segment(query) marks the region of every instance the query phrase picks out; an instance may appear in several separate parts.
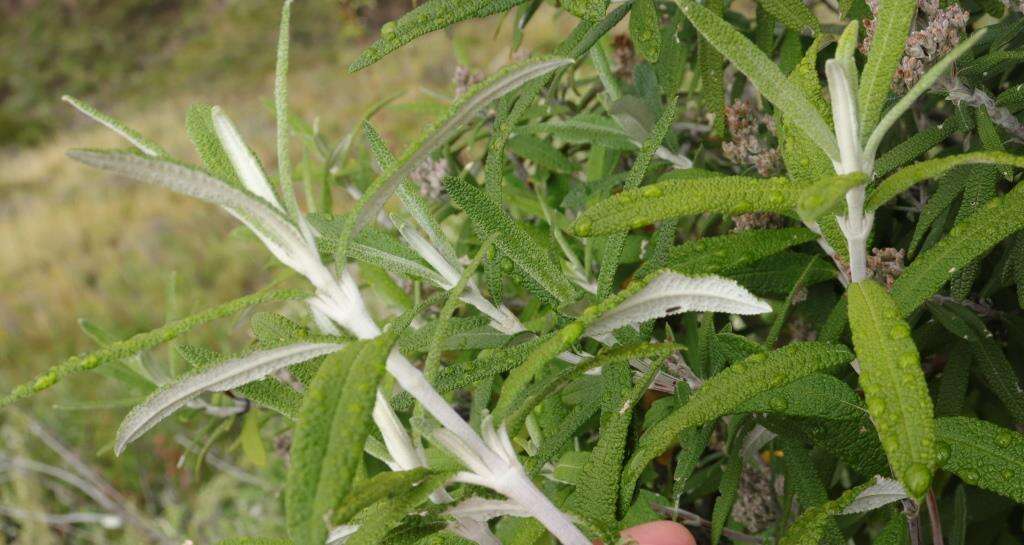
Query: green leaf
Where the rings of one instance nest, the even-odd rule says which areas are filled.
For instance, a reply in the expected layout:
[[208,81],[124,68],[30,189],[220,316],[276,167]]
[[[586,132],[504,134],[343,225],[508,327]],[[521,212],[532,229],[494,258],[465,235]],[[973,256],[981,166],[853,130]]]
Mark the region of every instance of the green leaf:
[[[787,296],[798,282],[805,287],[836,278],[836,267],[818,256],[794,252],[781,252],[724,274],[735,280],[754,293],[764,296]],[[845,318],[841,326],[845,327]],[[826,333],[824,329],[819,333]]]
[[279,175],[278,184],[285,208],[292,219],[301,224],[302,216],[298,206],[291,177],[292,169],[289,153],[290,141],[290,123],[289,119],[287,78],[289,67],[290,24],[292,0],[285,0],[283,3],[279,31],[275,73],[274,102],[275,108],[276,128],[277,158]]
[[250,411],[245,416],[240,438],[243,454],[246,460],[257,468],[265,468],[267,464],[267,456],[265,447],[260,432],[260,420],[258,411]]
[[[623,187],[626,190],[635,189],[642,183],[655,152],[659,148],[676,116],[676,100],[674,95],[668,102],[653,129],[648,136],[630,169]],[[606,240],[598,280],[597,297],[607,297],[612,291],[615,276],[619,266],[622,252],[626,237],[625,232],[611,234]]]
[[630,13],[629,29],[631,38],[642,56],[650,63],[654,63],[658,61],[661,49],[660,15],[657,10],[654,0],[634,0]]
[[359,517],[359,529],[344,541],[345,545],[374,545],[384,542],[385,537],[391,529],[398,525],[402,519],[420,505],[428,501],[428,496],[434,491],[441,487],[451,478],[451,474],[437,474],[429,476],[419,484],[411,489],[407,489],[406,493],[378,503],[367,511],[365,516]]
[[[644,342],[636,344],[612,347],[578,363],[569,366],[560,371],[547,374],[523,390],[511,403],[503,404],[501,408],[496,408],[493,414],[496,420],[505,423],[511,433],[518,431],[529,413],[541,403],[552,395],[558,388],[578,379],[589,370],[598,368],[605,369],[630,361],[649,359],[664,359],[673,352],[683,348],[679,345],[668,343],[653,343]],[[621,402],[616,408],[621,408]]]
[[758,5],[789,29],[799,33],[809,29],[814,35],[821,31],[820,24],[817,18],[801,0],[758,0]]
[[452,0],[429,0],[403,15],[399,19],[386,23],[381,29],[381,36],[365,50],[360,55],[348,68],[350,73],[363,69],[419,37],[471,18],[480,18],[508,10],[524,2],[526,0],[470,0],[466,1]]
[[939,458],[943,469],[957,475],[969,485],[977,486],[1009,498],[1018,503],[1024,503],[1024,436],[1017,432],[977,419],[966,417],[946,417],[936,419],[935,424],[939,446]]
[[784,177],[762,179],[734,176],[713,176],[698,178],[687,178],[688,174],[671,173],[662,177],[658,183],[631,190],[624,191],[593,205],[582,213],[573,226],[575,234],[582,237],[596,236],[638,228],[666,219],[684,215],[707,213],[736,214],[759,211],[783,213],[793,209],[797,193],[797,186]]
[[837,499],[808,509],[788,528],[780,541],[778,545],[820,545],[831,520],[845,508],[854,502],[860,494],[875,483],[875,478],[866,483],[846,491]]
[[81,371],[93,369],[105,363],[121,360],[169,341],[196,327],[219,318],[229,316],[249,307],[267,302],[293,300],[307,297],[308,293],[297,290],[278,290],[276,291],[265,291],[239,298],[170,323],[151,331],[138,334],[126,340],[113,343],[86,355],[74,356],[51,368],[34,379],[13,389],[8,395],[0,399],[0,408],[53,386],[56,382],[70,374]]
[[737,434],[730,442],[728,450],[728,456],[719,486],[719,494],[714,503],[711,524],[711,545],[716,545],[720,542],[723,531],[731,513],[740,491],[740,483],[743,470],[743,461],[740,451],[742,446],[741,435]]
[[396,162],[379,175],[366,190],[348,217],[339,249],[343,256],[349,240],[377,214],[401,182],[425,159],[438,148],[447,143],[464,124],[475,117],[478,112],[498,98],[516,90],[528,82],[573,62],[564,58],[543,56],[507,66],[469,89],[455,101],[443,116],[424,130],[419,138],[407,146]]
[[286,520],[289,534],[297,545],[323,545],[328,530],[324,518],[351,489],[357,468],[362,458],[363,448],[371,426],[371,416],[378,384],[384,375],[385,361],[395,339],[395,332],[388,332],[372,341],[350,343],[345,349],[326,360],[305,395],[294,434],[291,450],[291,462],[285,489]]
[[955,272],[986,252],[1004,238],[1024,227],[1024,186],[1018,185],[1006,195],[991,200],[982,208],[951,230],[949,234],[933,247],[923,253],[908,266],[894,284],[891,294],[902,314],[907,315],[942,287]]
[[628,365],[602,367],[602,407],[598,441],[582,470],[576,488],[567,501],[573,511],[593,520],[610,521],[617,519],[618,484],[630,425],[633,415],[631,408],[632,371]]
[[788,248],[815,240],[817,235],[805,228],[782,228],[784,229],[751,230],[700,239],[686,242],[671,249],[668,258],[668,267],[685,274],[726,274],[752,263],[784,251]]
[[[912,105],[924,93],[951,67],[954,61],[969,50],[985,33],[985,29],[980,29],[955,47],[938,62],[930,68],[912,88],[890,109],[876,126],[867,127],[864,122],[878,120],[876,111],[873,118],[865,117],[864,106],[865,97],[862,77],[861,98],[862,123],[861,128],[862,139],[867,138],[864,147],[864,157],[873,159],[882,140],[889,129]],[[911,19],[917,6],[915,0],[899,0],[901,7],[892,9],[911,9]],[[886,96],[887,90],[880,90],[877,96],[867,98],[867,100],[879,99],[878,113]],[[878,29],[884,25],[879,23],[876,27],[875,41],[871,52],[878,45]],[[902,54],[902,44],[896,57],[897,64]],[[903,43],[907,34],[906,29],[899,40]],[[885,77],[890,77],[891,71],[885,73]],[[868,67],[871,63],[871,54],[869,54]],[[890,80],[887,79],[885,85],[887,89]],[[866,131],[870,131],[870,137],[866,137]],[[882,20],[881,11],[877,20]],[[893,15],[894,19],[903,15]],[[867,66],[863,76],[867,76]],[[890,62],[887,57],[884,62]],[[895,69],[896,63],[891,67]]]
[[597,21],[604,15],[610,0],[562,0],[562,7],[574,15],[583,19],[591,21]]
[[547,256],[547,252],[540,248],[521,226],[485,194],[469,182],[458,178],[450,177],[445,179],[445,186],[453,203],[465,212],[479,233],[486,238],[494,237],[494,245],[537,285],[543,289],[545,295],[561,304],[569,303],[575,300],[577,291],[558,267]]
[[404,471],[388,471],[377,474],[358,483],[339,503],[331,518],[332,524],[337,525],[342,525],[347,523],[362,510],[380,501],[400,496],[408,493],[410,489],[432,474],[431,470],[422,467]]
[[613,119],[600,115],[588,113],[583,113],[563,121],[551,121],[535,123],[517,128],[517,131],[523,134],[547,134],[569,143],[597,145],[610,149],[626,151],[635,150],[637,146],[625,131]]
[[939,125],[913,134],[890,149],[875,161],[874,177],[886,176],[894,170],[906,164],[927,152],[953,134],[962,129],[961,124],[952,119],[948,119]]
[[916,0],[890,0],[880,4],[875,21],[875,27],[870,49],[859,83],[858,97],[860,117],[860,134],[861,142],[867,142],[869,136],[878,124],[891,87],[893,76],[904,53],[906,41],[917,10]]
[[961,165],[983,164],[992,165],[1009,165],[1024,169],[1024,157],[1002,152],[986,151],[966,153],[919,162],[899,170],[881,182],[871,193],[865,205],[866,209],[873,210],[878,208],[894,197],[907,190],[919,182],[938,177],[950,170]]
[[919,498],[928,490],[935,467],[933,412],[932,403],[920,364],[920,358],[910,334],[910,328],[902,318],[896,304],[881,285],[871,280],[865,280],[851,285],[848,290],[850,323],[854,345],[860,364],[860,383],[864,391],[868,409],[874,421],[883,446],[895,474],[914,498]]
[[621,496],[627,497],[631,496],[638,478],[649,462],[660,455],[674,443],[683,430],[701,425],[722,416],[733,413],[741,404],[759,394],[772,389],[779,388],[808,375],[845,364],[852,359],[852,354],[842,345],[810,342],[806,343],[794,343],[764,354],[755,354],[729,367],[706,381],[686,404],[661,421],[642,436],[636,449],[623,471]]
[[557,149],[547,142],[531,135],[524,134],[515,136],[509,140],[507,145],[509,150],[543,168],[560,173],[570,173],[578,170],[578,166]]
[[123,138],[144,154],[156,157],[166,157],[167,153],[162,147],[127,126],[119,120],[101,112],[90,104],[65,94],[62,99],[84,114],[113,131]]
[[[952,312],[958,318],[958,336],[962,335],[970,346],[974,368],[985,382],[988,387],[999,399],[1008,410],[1014,421],[1019,423],[1024,422],[1024,392],[1021,388],[1017,374],[1013,366],[1004,353],[1002,348],[980,318],[971,310],[961,305],[953,303],[945,303],[941,308]],[[933,306],[933,314],[938,319],[940,315]]]
[[850,174],[833,176],[821,179],[801,189],[797,202],[797,211],[802,219],[806,222],[814,222],[820,216],[835,209],[846,195],[847,191],[855,187],[865,184],[869,180],[863,173],[855,172]]
[[791,122],[797,125],[833,160],[838,160],[838,150],[834,135],[818,111],[796,84],[786,78],[778,66],[735,28],[693,0],[679,0],[681,9],[705,39],[734,64],[754,84],[764,97],[774,104]]
[[[724,56],[705,38],[700,38],[698,42],[697,59],[697,71],[699,75],[701,87],[700,92],[700,102],[702,106],[713,118],[711,125],[711,135],[718,138],[726,137],[725,112],[725,105]],[[725,0],[711,0],[704,2],[709,14],[718,17],[724,15],[726,4]]]

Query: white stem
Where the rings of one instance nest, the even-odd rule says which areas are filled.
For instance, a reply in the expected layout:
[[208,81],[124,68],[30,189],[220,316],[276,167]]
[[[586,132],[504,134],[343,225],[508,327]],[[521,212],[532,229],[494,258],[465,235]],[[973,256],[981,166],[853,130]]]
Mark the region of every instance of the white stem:
[[866,249],[866,240],[873,222],[873,214],[869,213],[865,214],[863,210],[865,191],[864,186],[858,186],[848,191],[846,196],[848,212],[846,217],[840,220],[840,225],[847,239],[850,262],[850,274],[852,282],[858,282],[867,278]]
[[592,545],[591,541],[578,529],[565,513],[560,510],[530,481],[521,468],[517,468],[515,481],[508,489],[501,492],[520,505],[528,509],[531,515],[540,522],[564,545]]

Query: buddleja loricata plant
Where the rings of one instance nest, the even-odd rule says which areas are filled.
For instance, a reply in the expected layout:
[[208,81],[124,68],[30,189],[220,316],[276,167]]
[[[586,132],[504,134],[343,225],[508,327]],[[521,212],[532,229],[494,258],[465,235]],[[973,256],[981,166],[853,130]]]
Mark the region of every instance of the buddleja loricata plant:
[[[1001,543],[1013,539],[1024,491],[1024,397],[1018,379],[1024,324],[1024,191],[1015,185],[1024,157],[1006,151],[1021,144],[1021,6],[943,4],[912,0],[807,4],[796,0],[764,0],[752,21],[722,2],[573,0],[558,6],[580,21],[550,55],[534,55],[458,89],[445,114],[396,157],[368,119],[392,99],[385,96],[335,144],[287,111],[288,2],[282,15],[275,96],[279,170],[273,182],[221,107],[197,105],[188,112],[187,127],[203,166],[190,166],[170,158],[160,146],[74,98],[70,104],[127,139],[131,150],[73,150],[77,161],[217,204],[248,227],[280,263],[308,281],[308,289],[259,292],[65,362],[3,398],[3,405],[49,387],[68,374],[118,362],[207,322],[265,302],[297,301],[284,314],[257,313],[250,319],[254,345],[234,356],[184,344],[179,350],[192,370],[161,385],[128,414],[117,433],[118,454],[175,411],[199,411],[220,419],[242,398],[278,414],[292,436],[284,494],[286,539],[246,538],[231,543],[537,543],[551,538],[572,545],[615,541],[619,529],[658,518],[676,518],[710,541],[804,543]],[[362,70],[424,34],[466,20],[515,9],[517,42],[541,2],[428,0],[391,24],[350,68]],[[305,212],[297,200],[289,154],[292,129],[303,136]],[[356,198],[348,213],[336,212],[333,191],[343,185]],[[628,36],[614,34],[628,13]]]

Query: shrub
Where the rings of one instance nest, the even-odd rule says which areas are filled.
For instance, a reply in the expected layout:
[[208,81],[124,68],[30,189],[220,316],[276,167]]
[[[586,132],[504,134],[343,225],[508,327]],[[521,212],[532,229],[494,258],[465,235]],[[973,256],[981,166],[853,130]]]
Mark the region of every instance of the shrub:
[[[262,291],[62,363],[4,398],[3,405],[45,389],[67,374],[112,364],[210,321],[259,304],[301,301],[251,317],[253,344],[238,355],[182,346],[192,370],[159,387],[128,414],[117,434],[117,453],[176,411],[205,411],[212,420],[260,405],[291,429],[285,496],[287,543],[537,542],[547,534],[568,545],[611,542],[625,526],[669,516],[706,530],[710,539],[785,543],[962,543],[972,522],[970,544],[1012,541],[1024,496],[1024,398],[1018,376],[1024,271],[1024,189],[1017,186],[1020,94],[1020,14],[988,1],[979,6],[896,0],[814,5],[825,21],[799,0],[765,0],[750,18],[719,2],[566,0],[561,5],[579,24],[552,53],[526,57],[475,83],[467,72],[447,111],[396,157],[369,121],[385,97],[335,143],[289,114],[287,104],[289,2],[283,10],[277,66],[278,175],[272,181],[221,108],[197,104],[186,121],[203,166],[181,164],[143,136],[72,97],[70,104],[124,136],[131,150],[72,150],[72,159],[216,204],[250,228],[280,263],[309,282],[305,289]],[[512,9],[519,29],[528,27],[541,2],[429,0],[388,25],[350,67],[363,70],[427,32]],[[288,151],[293,131],[322,163],[296,180]],[[349,211],[339,214],[333,200],[338,185],[358,196]],[[614,29],[629,14],[628,37]]]

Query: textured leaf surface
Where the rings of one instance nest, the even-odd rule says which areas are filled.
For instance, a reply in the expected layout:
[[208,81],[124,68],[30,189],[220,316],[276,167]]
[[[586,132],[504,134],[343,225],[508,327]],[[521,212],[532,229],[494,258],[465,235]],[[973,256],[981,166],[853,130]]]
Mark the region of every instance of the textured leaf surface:
[[807,6],[801,0],[759,0],[757,4],[788,28],[798,33],[809,30],[815,33],[820,32],[820,24],[816,17]]
[[481,234],[485,237],[494,237],[494,245],[520,269],[557,301],[564,304],[575,300],[576,290],[566,277],[529,235],[493,201],[481,191],[466,181],[456,178],[446,178],[445,186],[453,202],[464,211]]
[[866,141],[871,132],[878,123],[890,89],[893,75],[900,62],[904,52],[906,40],[910,32],[912,22],[917,10],[916,0],[890,0],[880,4],[870,51],[858,85],[859,93],[860,130],[862,143]]
[[842,345],[812,343],[795,343],[765,354],[755,354],[729,367],[706,381],[687,403],[662,420],[642,436],[636,450],[624,468],[622,480],[622,496],[630,496],[640,474],[650,461],[660,455],[674,443],[683,430],[694,427],[735,411],[742,403],[765,391],[782,387],[805,376],[841,365],[850,361],[853,355]]
[[988,151],[980,151],[960,154],[920,162],[901,169],[881,182],[870,195],[865,206],[869,210],[878,208],[894,197],[909,189],[914,185],[922,181],[937,177],[958,166],[974,164],[1009,165],[1024,169],[1024,157],[1002,152]]
[[807,510],[787,529],[785,534],[779,542],[779,545],[820,545],[830,520],[847,506],[854,502],[859,495],[874,484],[874,480],[846,491],[838,498],[818,506],[813,507]]
[[784,229],[751,230],[688,241],[670,249],[667,261],[667,267],[685,274],[727,273],[759,260],[776,254],[794,246],[815,240],[818,236],[806,228],[782,228]]
[[797,211],[803,220],[813,222],[820,216],[836,208],[849,190],[867,182],[867,177],[861,173],[850,173],[852,174],[841,175],[824,178],[815,182],[801,190],[797,204]]
[[379,473],[359,483],[351,491],[339,504],[332,517],[332,523],[336,525],[346,524],[357,514],[364,509],[382,500],[406,494],[411,488],[432,474],[428,468],[416,468],[408,471],[392,471]]
[[125,418],[118,430],[114,452],[120,454],[126,446],[202,392],[226,391],[260,379],[280,369],[340,350],[344,346],[336,343],[299,343],[279,348],[257,352],[241,358],[229,360],[185,377],[156,391],[143,403],[135,407]]
[[345,229],[343,246],[347,246],[347,240],[372,219],[392,195],[396,187],[430,154],[450,140],[459,129],[482,109],[495,100],[519,88],[530,81],[571,63],[571,59],[546,57],[539,57],[508,66],[470,88],[456,100],[442,117],[424,130],[421,137],[411,143],[392,165],[379,175],[366,190],[350,216]]
[[705,311],[744,315],[771,312],[771,307],[731,280],[712,276],[691,278],[671,271],[664,271],[636,288],[632,288],[616,296],[617,302],[611,310],[603,313],[586,327],[586,334],[593,336],[611,332],[621,327],[684,312]]
[[341,352],[325,361],[304,397],[291,448],[291,461],[285,488],[286,521],[290,537],[299,545],[322,545],[327,535],[326,516],[350,490],[371,425],[371,416],[378,384],[384,374],[385,362],[395,335],[387,333],[372,341],[350,344]]
[[1019,503],[1024,503],[1024,435],[991,423],[968,417],[946,417],[937,419],[935,423],[938,440],[939,459],[943,469],[956,474],[967,483],[1005,496]]
[[101,112],[91,105],[74,97],[65,94],[62,99],[84,114],[113,131],[126,140],[144,154],[155,157],[168,155],[160,146],[129,127],[119,120]]
[[1024,186],[1018,185],[1006,195],[993,199],[952,230],[948,235],[933,247],[924,252],[907,267],[892,287],[891,294],[903,316],[908,315],[946,283],[951,275],[987,251],[1004,238],[1024,227]]
[[631,9],[629,25],[630,34],[638,50],[649,63],[657,63],[661,48],[661,33],[659,27],[660,16],[653,0],[635,0]]
[[396,20],[386,23],[381,30],[381,36],[363,52],[349,67],[349,72],[354,72],[365,68],[412,41],[424,35],[447,27],[458,22],[472,18],[479,18],[511,9],[526,0],[471,0],[467,1],[453,0],[430,0],[409,11]]
[[280,290],[278,291],[267,291],[245,296],[168,324],[160,328],[147,332],[138,334],[126,340],[112,343],[94,352],[84,355],[72,357],[44,372],[31,381],[15,388],[6,396],[0,400],[0,407],[4,406],[48,388],[64,377],[75,372],[92,369],[109,362],[121,360],[169,341],[194,328],[219,318],[229,316],[249,307],[266,302],[298,299],[308,296],[308,293],[296,290]]
[[830,157],[838,159],[838,151],[834,135],[816,109],[797,85],[787,79],[778,66],[737,30],[707,9],[692,0],[679,0],[682,11],[705,39],[735,65],[738,70],[748,77],[761,93],[792,122],[800,126],[812,140]]
[[577,220],[574,225],[575,234],[584,237],[601,235],[643,227],[662,220],[678,216],[703,213],[737,214],[760,211],[782,213],[791,211],[795,204],[797,187],[785,178],[773,178],[763,179],[732,176],[714,176],[699,178],[686,178],[689,174],[667,174],[658,183],[631,190],[623,191],[588,208]]
[[935,467],[935,447],[932,403],[920,364],[918,352],[910,335],[910,328],[902,318],[896,304],[881,285],[869,280],[851,285],[848,291],[850,324],[855,348],[861,367],[860,383],[864,391],[868,409],[874,421],[883,446],[895,474],[914,498],[919,498],[928,490]]

